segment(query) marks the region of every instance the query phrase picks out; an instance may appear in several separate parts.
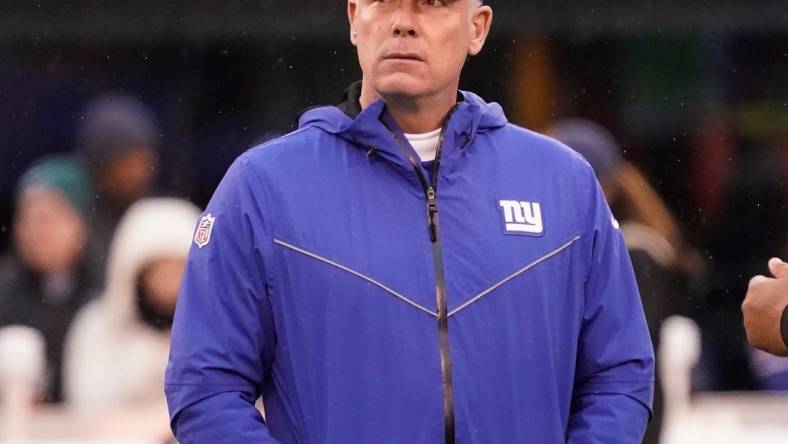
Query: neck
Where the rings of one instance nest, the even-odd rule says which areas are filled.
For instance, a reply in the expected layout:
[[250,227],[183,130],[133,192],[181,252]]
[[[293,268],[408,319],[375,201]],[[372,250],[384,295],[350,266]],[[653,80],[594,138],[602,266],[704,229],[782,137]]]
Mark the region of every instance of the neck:
[[363,79],[360,100],[362,109],[379,99],[383,100],[388,110],[403,132],[413,134],[425,133],[440,128],[451,110],[457,102],[457,88],[449,88],[445,91],[432,95],[415,97],[398,94],[390,95],[379,94],[367,81]]

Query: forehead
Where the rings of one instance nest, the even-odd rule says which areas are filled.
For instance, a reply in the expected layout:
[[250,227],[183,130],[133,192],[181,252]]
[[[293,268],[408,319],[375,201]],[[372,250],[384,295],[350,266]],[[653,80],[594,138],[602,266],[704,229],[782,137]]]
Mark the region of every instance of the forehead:
[[[450,6],[457,5],[461,5],[465,4],[470,6],[481,5],[484,3],[483,0],[442,0],[445,4]],[[424,2],[424,0],[389,0],[384,3],[391,5],[395,5],[405,3],[417,3]],[[355,3],[360,6],[369,5],[376,3],[376,0],[349,0],[348,3]]]

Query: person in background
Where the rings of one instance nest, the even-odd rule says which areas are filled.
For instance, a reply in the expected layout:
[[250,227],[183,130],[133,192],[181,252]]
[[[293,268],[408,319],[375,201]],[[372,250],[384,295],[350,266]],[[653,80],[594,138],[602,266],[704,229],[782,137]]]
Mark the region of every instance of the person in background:
[[18,187],[13,227],[14,251],[0,260],[0,327],[19,325],[32,327],[41,332],[45,342],[46,366],[45,385],[42,396],[43,401],[56,403],[62,401],[63,340],[77,312],[95,292],[86,265],[85,246],[88,236],[85,219],[90,193],[88,180],[79,163],[68,157],[59,156],[47,158],[36,163],[21,177]]
[[[775,391],[788,391],[788,337],[788,264],[777,258],[768,258],[775,251],[788,252],[788,187],[784,187],[788,180],[788,128],[780,128],[766,144],[747,147],[745,161],[740,163],[740,171],[728,194],[734,210],[726,221],[729,232],[736,228],[742,233],[725,239],[721,236],[719,244],[725,246],[726,239],[729,260],[720,273],[733,282],[731,286],[733,295],[740,295],[735,300],[733,313],[738,321],[743,314],[743,324],[747,341],[751,346],[746,349],[756,389]],[[754,276],[750,280],[745,292],[744,284],[749,276]],[[763,264],[768,263],[768,273],[764,273]],[[746,294],[744,301],[740,299],[742,293]]]
[[760,380],[762,388],[772,390],[788,390],[788,359],[782,359],[777,357],[788,357],[788,263],[773,257],[768,264],[772,277],[756,276],[751,279],[742,307],[745,328],[750,344],[760,350],[752,354],[753,367]]
[[[200,210],[185,200],[170,198],[146,198],[133,205],[121,221],[111,244],[109,262],[107,266],[106,287],[101,296],[80,311],[67,340],[66,349],[65,386],[66,400],[72,408],[85,412],[100,412],[106,408],[119,409],[154,404],[164,406],[163,377],[168,355],[171,325],[185,260]],[[163,430],[168,431],[166,415],[162,424]]]
[[[606,198],[618,221],[633,265],[655,351],[659,346],[659,332],[662,321],[671,315],[683,312],[689,293],[687,276],[700,273],[702,266],[698,265],[697,254],[683,243],[679,229],[667,207],[636,167],[623,159],[621,147],[609,131],[596,123],[583,119],[567,119],[556,122],[548,133],[585,157],[593,168],[601,184]],[[654,404],[654,415],[643,442],[647,444],[659,442],[662,414],[662,397],[660,381],[657,377]]]
[[99,276],[104,276],[104,269],[107,259],[107,250],[116,226],[126,210],[137,200],[150,194],[155,184],[159,162],[158,152],[160,133],[154,114],[141,102],[130,96],[111,94],[98,97],[88,104],[83,114],[83,121],[77,132],[77,152],[85,164],[95,190],[91,203],[91,210],[88,221],[92,237],[90,246],[94,260],[91,266]]

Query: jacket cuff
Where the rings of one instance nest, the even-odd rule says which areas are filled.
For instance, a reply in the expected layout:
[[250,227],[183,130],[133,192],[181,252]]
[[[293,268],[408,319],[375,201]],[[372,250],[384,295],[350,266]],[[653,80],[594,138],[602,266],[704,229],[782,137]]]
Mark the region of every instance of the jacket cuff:
[[781,328],[782,338],[786,346],[788,346],[788,307],[787,305],[785,309],[783,312],[781,320]]

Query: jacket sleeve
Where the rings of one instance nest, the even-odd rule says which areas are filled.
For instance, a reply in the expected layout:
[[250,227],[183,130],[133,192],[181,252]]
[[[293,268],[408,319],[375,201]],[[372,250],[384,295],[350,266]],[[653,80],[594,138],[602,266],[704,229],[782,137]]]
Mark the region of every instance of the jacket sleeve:
[[596,181],[592,174],[585,174],[585,189],[591,206],[585,216],[586,224],[594,223],[584,234],[590,247],[588,273],[585,285],[585,304],[580,332],[574,390],[567,433],[567,443],[572,444],[632,444],[641,443],[651,412],[654,378],[654,355],[631,263],[621,234]]
[[261,215],[261,194],[245,156],[241,156],[230,168],[217,189],[195,232],[195,240],[189,254],[174,321],[169,361],[165,377],[165,387],[172,429],[181,444],[264,443],[276,443],[254,403],[260,396],[262,383],[270,370],[274,344],[273,320],[267,294],[262,248],[266,231]]

